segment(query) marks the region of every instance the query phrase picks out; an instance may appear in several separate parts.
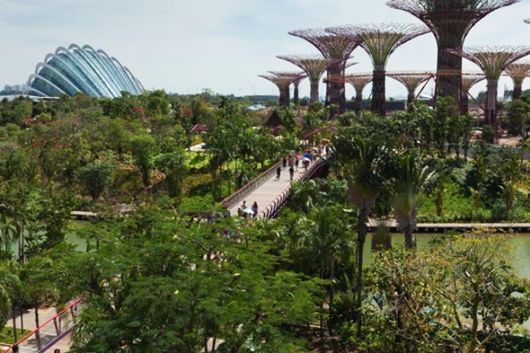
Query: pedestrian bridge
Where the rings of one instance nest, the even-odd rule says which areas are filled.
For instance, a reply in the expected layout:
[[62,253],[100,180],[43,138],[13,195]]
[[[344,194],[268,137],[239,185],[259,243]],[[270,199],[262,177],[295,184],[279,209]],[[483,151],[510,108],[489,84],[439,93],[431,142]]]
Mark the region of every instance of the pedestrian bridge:
[[[289,166],[283,167],[281,162],[279,162],[252,180],[247,184],[220,203],[228,210],[232,216],[238,216],[238,209],[245,200],[247,205],[250,208],[255,201],[258,205],[258,211],[257,218],[262,219],[270,219],[275,217],[287,201],[290,195],[292,183],[290,179]],[[324,156],[320,156],[310,163],[307,169],[301,166],[295,169],[293,182],[301,182],[312,178],[323,170],[328,162]],[[278,166],[282,168],[279,180],[275,177]]]

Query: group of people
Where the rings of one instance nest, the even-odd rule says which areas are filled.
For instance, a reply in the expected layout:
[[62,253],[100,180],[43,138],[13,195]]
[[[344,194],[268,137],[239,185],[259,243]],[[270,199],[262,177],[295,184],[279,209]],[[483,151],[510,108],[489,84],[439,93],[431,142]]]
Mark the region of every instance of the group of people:
[[245,200],[242,204],[238,209],[237,212],[238,216],[245,218],[256,218],[258,214],[258,206],[257,202],[254,202],[252,206],[249,208]]
[[298,170],[301,162],[303,167],[306,172],[311,162],[314,160],[314,156],[311,150],[307,150],[301,155],[298,153],[294,154],[290,154],[282,159],[282,164],[276,168],[276,180],[280,180],[282,169],[289,167],[289,172],[291,182],[294,180],[294,176],[295,170]]

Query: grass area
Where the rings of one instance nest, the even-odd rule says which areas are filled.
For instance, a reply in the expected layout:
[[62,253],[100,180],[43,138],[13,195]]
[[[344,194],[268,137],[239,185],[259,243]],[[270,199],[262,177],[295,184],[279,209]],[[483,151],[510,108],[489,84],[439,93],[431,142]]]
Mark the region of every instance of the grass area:
[[[14,337],[13,333],[14,330],[10,327],[4,327],[4,328],[0,330],[0,343],[9,344],[13,344],[14,342]],[[17,329],[17,339],[19,339],[30,332],[31,331]]]
[[439,218],[436,214],[436,207],[434,195],[427,195],[420,200],[418,218],[418,222],[486,222],[505,221],[530,222],[530,209],[526,203],[523,194],[518,195],[512,211],[509,215],[502,214],[502,207],[503,200],[499,200],[499,206],[487,207],[483,205],[477,208],[472,197],[462,194],[457,183],[451,182],[447,184],[444,199],[443,216]]

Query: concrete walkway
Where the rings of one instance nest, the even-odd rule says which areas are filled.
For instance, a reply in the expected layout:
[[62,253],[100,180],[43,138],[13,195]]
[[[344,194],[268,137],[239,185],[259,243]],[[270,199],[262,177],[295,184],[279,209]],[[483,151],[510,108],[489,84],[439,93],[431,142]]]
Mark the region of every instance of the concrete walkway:
[[[40,334],[41,338],[41,345],[44,346],[58,337],[53,322],[52,322],[43,328]],[[19,346],[19,353],[34,353],[39,352],[36,337],[32,336]],[[35,321],[35,314],[33,309],[27,311],[22,315],[22,319],[24,326],[24,330],[32,331],[36,328]],[[54,349],[60,349],[61,353],[68,352],[71,345],[71,335],[68,334],[52,346],[48,351],[52,353]],[[57,312],[55,308],[39,309],[39,321],[41,325],[43,324],[55,316]],[[71,327],[72,323],[70,315],[68,315],[61,319],[61,325],[63,329]],[[17,329],[20,329],[21,318],[19,314],[16,319],[16,323]],[[12,328],[12,320],[9,320],[5,325]],[[0,352],[3,353],[7,347],[0,346]],[[5,351],[10,353],[12,351]],[[19,340],[22,337],[18,337]]]

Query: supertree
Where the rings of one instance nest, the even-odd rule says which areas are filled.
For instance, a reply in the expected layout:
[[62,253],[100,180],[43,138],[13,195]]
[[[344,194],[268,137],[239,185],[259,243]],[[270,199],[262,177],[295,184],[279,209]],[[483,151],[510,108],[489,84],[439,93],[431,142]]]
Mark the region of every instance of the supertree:
[[460,103],[461,109],[461,114],[467,114],[469,111],[469,97],[471,88],[478,83],[484,80],[487,77],[482,73],[474,73],[468,72],[470,73],[463,73],[462,76],[461,89],[462,95]]
[[372,81],[373,77],[373,73],[362,73],[360,74],[353,74],[345,76],[345,82],[351,84],[355,90],[355,94],[354,107],[355,112],[358,113],[362,111],[363,99],[363,92],[366,86]]
[[361,45],[371,58],[374,67],[372,101],[371,107],[373,111],[381,115],[386,115],[385,103],[386,97],[385,93],[386,65],[390,56],[398,47],[419,36],[429,32],[428,27],[406,24],[395,24],[391,23],[376,25],[372,24],[364,25],[353,25],[331,28],[326,29],[328,32],[362,39]]
[[[335,61],[327,70],[327,77],[330,78],[344,75],[347,61],[351,54],[360,43],[360,40],[354,37],[329,33],[324,29],[306,29],[289,32],[289,34],[306,40],[313,45],[320,51],[324,58]],[[345,112],[346,106],[345,83],[338,81],[332,80],[327,83],[326,101],[326,105],[333,105],[337,108],[333,113],[337,113],[341,114]]]
[[291,55],[287,56],[278,56],[279,59],[285,60],[297,66],[303,70],[306,74],[310,81],[310,104],[316,104],[319,100],[319,87],[320,79],[325,71],[332,65],[336,62],[335,61],[318,56]]
[[512,97],[515,101],[515,99],[520,99],[522,95],[522,86],[524,81],[530,74],[530,63],[514,63],[507,66],[505,72],[512,78],[514,86],[513,91]]
[[424,83],[426,84],[434,75],[433,73],[429,72],[393,72],[386,75],[396,80],[405,86],[408,92],[407,101],[407,109],[411,112],[413,109],[413,105],[416,98],[415,92],[420,85]]
[[287,72],[273,71],[269,71],[269,73],[277,77],[289,77],[289,76],[293,78],[292,83],[294,87],[293,98],[293,104],[298,107],[300,102],[299,97],[299,86],[302,80],[303,80],[308,76],[303,72]]
[[280,75],[272,74],[270,75],[259,75],[259,77],[263,78],[275,84],[278,88],[280,93],[279,98],[279,106],[283,108],[289,107],[290,103],[290,85],[299,78],[297,76],[287,75]]
[[472,47],[461,50],[449,50],[453,53],[469,60],[479,66],[485,74],[487,81],[486,119],[491,125],[496,125],[497,121],[498,104],[497,103],[498,81],[503,71],[511,64],[530,53],[530,47],[498,46],[496,47]]
[[471,29],[482,19],[497,9],[514,4],[521,0],[391,0],[387,2],[390,7],[408,12],[424,22],[431,30],[437,39],[438,47],[438,55],[436,96],[451,96],[458,101],[461,97],[462,58],[451,53],[448,49],[455,50],[462,50],[466,38]]

